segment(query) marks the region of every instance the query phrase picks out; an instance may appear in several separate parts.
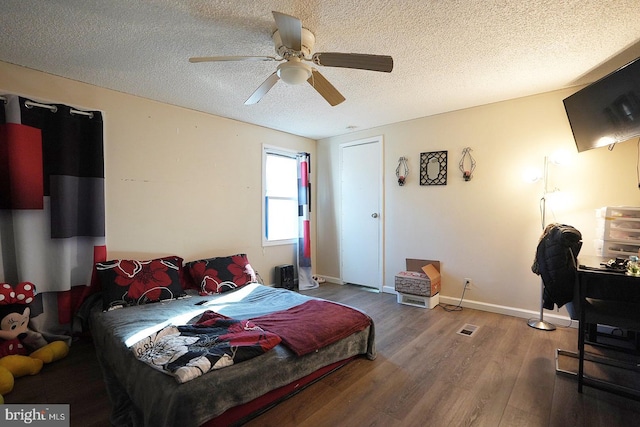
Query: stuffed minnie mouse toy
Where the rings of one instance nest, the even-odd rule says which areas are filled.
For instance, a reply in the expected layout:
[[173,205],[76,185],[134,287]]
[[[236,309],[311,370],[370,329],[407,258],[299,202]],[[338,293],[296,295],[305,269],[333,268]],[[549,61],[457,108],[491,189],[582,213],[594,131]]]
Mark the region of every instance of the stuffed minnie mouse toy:
[[33,300],[35,295],[35,286],[28,282],[23,282],[14,287],[5,283],[0,286],[0,357],[14,354],[25,355],[36,349],[43,347],[47,343],[40,334],[30,330],[28,326],[29,321],[30,309],[28,306]]
[[35,286],[28,282],[23,282],[14,287],[6,283],[0,283],[0,401],[2,396],[12,390],[14,377],[37,374],[42,367],[43,363],[49,363],[64,357],[68,354],[69,346],[63,341],[56,341],[48,343],[41,334],[29,329],[30,311],[28,305],[33,301],[35,294]]

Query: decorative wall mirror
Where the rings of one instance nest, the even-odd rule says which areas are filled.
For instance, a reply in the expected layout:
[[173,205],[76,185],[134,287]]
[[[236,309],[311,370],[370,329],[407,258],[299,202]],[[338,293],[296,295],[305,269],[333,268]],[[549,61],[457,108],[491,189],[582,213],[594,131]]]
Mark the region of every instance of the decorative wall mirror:
[[426,152],[420,154],[420,185],[446,185],[447,173],[447,151],[438,151],[436,152]]

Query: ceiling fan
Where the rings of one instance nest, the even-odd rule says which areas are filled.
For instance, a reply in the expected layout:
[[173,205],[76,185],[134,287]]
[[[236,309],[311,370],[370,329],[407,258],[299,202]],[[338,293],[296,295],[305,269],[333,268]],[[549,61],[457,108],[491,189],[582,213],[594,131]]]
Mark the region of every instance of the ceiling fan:
[[332,106],[338,105],[345,100],[344,96],[315,68],[308,65],[305,61],[321,66],[338,67],[384,72],[391,72],[393,68],[393,61],[392,56],[349,53],[325,52],[317,52],[311,55],[315,42],[315,35],[307,29],[302,27],[302,23],[298,18],[285,14],[273,11],[277,29],[272,36],[277,56],[229,56],[193,57],[188,60],[192,63],[226,61],[284,61],[277,68],[254,92],[245,102],[245,105],[255,104],[259,102],[268,91],[280,80],[290,85],[298,85],[307,82]]

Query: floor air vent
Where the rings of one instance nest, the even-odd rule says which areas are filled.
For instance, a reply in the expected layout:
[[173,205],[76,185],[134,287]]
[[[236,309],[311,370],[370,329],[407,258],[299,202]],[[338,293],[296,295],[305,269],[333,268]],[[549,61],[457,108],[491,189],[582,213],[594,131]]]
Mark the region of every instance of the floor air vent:
[[479,328],[478,326],[470,324],[465,324],[462,328],[457,331],[457,335],[458,334],[471,337],[472,336],[476,333]]

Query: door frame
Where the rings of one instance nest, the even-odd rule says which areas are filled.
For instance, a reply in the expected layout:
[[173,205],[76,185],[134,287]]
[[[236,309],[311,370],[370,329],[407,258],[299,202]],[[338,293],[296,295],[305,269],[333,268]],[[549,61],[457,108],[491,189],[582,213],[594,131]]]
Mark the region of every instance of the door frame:
[[[379,197],[378,216],[379,214],[378,229],[378,283],[379,281],[378,291],[382,292],[384,288],[384,270],[385,262],[384,243],[385,239],[384,232],[385,215],[384,208],[384,139],[382,135],[370,137],[343,143],[339,145],[339,161],[340,203],[339,244],[340,250],[339,254],[340,260],[340,279],[342,284],[345,284],[342,277],[343,267],[343,258],[342,245],[343,237],[342,212],[344,199],[342,194],[343,158],[343,150],[349,147],[366,144],[375,143],[379,144],[380,154],[379,169],[378,173],[379,177],[378,187]],[[376,289],[372,286],[371,289]]]

